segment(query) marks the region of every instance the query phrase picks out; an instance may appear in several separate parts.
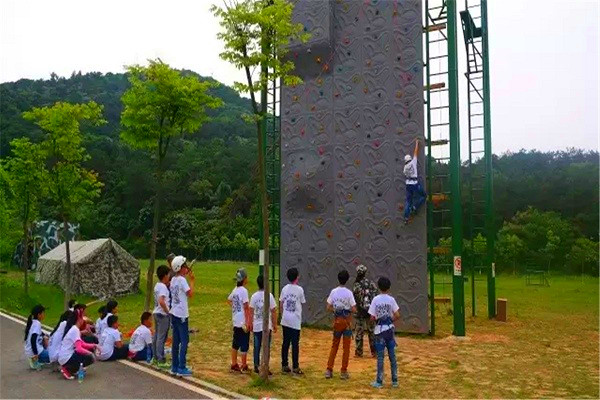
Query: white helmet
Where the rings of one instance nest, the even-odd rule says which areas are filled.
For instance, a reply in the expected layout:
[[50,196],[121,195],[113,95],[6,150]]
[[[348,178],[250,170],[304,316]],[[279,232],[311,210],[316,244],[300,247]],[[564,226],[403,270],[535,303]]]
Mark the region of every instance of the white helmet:
[[184,264],[186,263],[186,258],[180,255],[181,256],[178,256],[174,257],[171,263],[171,267],[174,272],[179,272]]
[[405,155],[404,159],[405,163],[410,162],[412,159],[411,155],[407,154],[408,155]]

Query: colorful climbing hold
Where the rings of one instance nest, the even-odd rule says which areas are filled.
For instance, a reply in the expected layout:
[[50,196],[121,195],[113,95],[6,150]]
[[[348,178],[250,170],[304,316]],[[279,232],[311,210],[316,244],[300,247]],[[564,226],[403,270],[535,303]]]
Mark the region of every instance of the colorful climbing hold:
[[306,208],[308,211],[312,211],[314,208],[313,204],[312,203],[308,203],[306,207]]
[[319,56],[315,57],[315,62],[318,64],[322,63],[321,62],[321,58],[322,57]]
[[324,154],[325,150],[323,147],[319,147],[318,150],[319,155],[323,156],[322,155]]
[[367,94],[369,90],[367,89],[369,88],[365,87],[364,86],[363,91],[366,95]]
[[329,66],[328,64],[324,64],[322,69],[324,73],[325,72],[328,72],[329,70]]
[[357,167],[358,166],[361,164],[361,160],[359,159],[355,159],[354,163]]
[[327,238],[331,239],[333,237],[333,233],[331,231],[327,231],[326,234]]
[[317,85],[320,85],[318,86],[322,85],[323,81],[323,80],[322,78],[318,78],[316,81]]
[[323,219],[321,217],[317,217],[315,221],[317,225],[322,225],[323,223]]

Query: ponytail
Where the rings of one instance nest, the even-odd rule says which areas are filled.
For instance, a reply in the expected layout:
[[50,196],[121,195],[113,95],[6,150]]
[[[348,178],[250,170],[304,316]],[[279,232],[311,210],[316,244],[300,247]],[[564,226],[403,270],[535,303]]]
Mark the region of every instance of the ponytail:
[[29,333],[29,331],[31,327],[33,318],[32,314],[31,313],[28,317],[26,326],[25,331],[24,341],[26,341]]
[[64,330],[62,338],[64,339],[64,338],[70,329],[74,326],[75,326],[78,320],[78,312],[71,312],[68,316],[66,320],[67,321],[66,323],[65,330]]
[[40,304],[38,304],[32,308],[30,315],[28,317],[26,326],[25,330],[25,334],[24,341],[26,341],[29,334],[29,331],[32,325],[33,321],[33,319],[38,319],[40,314],[44,312],[45,311],[45,307]]
[[56,332],[60,324],[64,321],[66,321],[73,312],[69,310],[68,310],[61,314],[61,315],[58,322],[54,328],[50,335],[51,336]]

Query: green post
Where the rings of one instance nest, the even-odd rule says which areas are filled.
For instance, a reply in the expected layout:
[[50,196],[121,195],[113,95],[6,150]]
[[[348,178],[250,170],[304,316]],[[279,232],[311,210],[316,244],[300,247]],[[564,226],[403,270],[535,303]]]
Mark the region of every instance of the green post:
[[462,270],[462,212],[460,178],[461,167],[460,152],[458,76],[457,37],[457,11],[456,0],[447,0],[448,69],[449,93],[449,125],[450,159],[449,165],[450,171],[452,226],[453,282],[453,335],[458,336],[465,336],[464,280]]
[[485,200],[485,215],[487,262],[487,280],[488,302],[488,317],[493,319],[496,315],[495,267],[495,238],[493,196],[493,176],[491,134],[491,122],[489,64],[488,26],[487,11],[487,0],[481,0],[481,6],[483,65],[483,74],[484,116],[484,151],[486,175],[485,188],[486,199]]
[[427,89],[426,93],[427,111],[427,147],[428,151],[427,164],[427,192],[428,196],[427,211],[427,229],[428,245],[427,262],[429,274],[430,327],[430,335],[435,336],[435,272],[433,266],[433,249],[435,244],[433,236],[433,222],[432,179],[433,169],[431,146],[431,106],[430,77],[430,72],[429,29],[429,20],[428,16],[429,4],[428,0],[425,0],[425,24],[426,46],[426,85]]

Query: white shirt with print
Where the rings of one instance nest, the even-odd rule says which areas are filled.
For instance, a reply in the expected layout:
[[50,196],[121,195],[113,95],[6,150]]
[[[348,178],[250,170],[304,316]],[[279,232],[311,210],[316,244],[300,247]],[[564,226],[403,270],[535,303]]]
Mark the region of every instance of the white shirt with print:
[[152,345],[152,334],[149,328],[142,324],[135,330],[131,337],[129,344],[129,350],[132,352],[138,352],[144,349],[148,345]]
[[406,184],[416,184],[418,183],[417,178],[418,178],[417,171],[417,157],[414,157],[411,161],[405,164],[404,169],[404,173],[406,180]]
[[171,305],[170,314],[176,317],[181,318],[189,318],[188,301],[187,292],[191,289],[185,277],[179,275],[172,278],[170,285],[171,301]]
[[287,284],[282,290],[280,294],[280,301],[282,305],[282,312],[281,325],[291,328],[299,330],[301,329],[302,315],[302,304],[306,302],[303,288],[301,286],[294,284]]
[[66,334],[62,340],[60,348],[58,355],[58,361],[60,365],[66,364],[74,353],[75,349],[75,342],[81,339],[79,327],[73,325]]
[[[264,290],[259,290],[253,294],[250,300],[250,308],[253,309],[253,332],[263,332],[263,314],[264,294]],[[276,308],[276,302],[274,297],[272,293],[270,293],[270,311]],[[271,330],[273,326],[272,321],[271,314],[269,311],[269,327]]]
[[107,319],[114,314],[108,312],[104,318],[100,320],[99,326],[96,326],[96,335],[100,338],[103,332],[108,326]]
[[327,299],[327,303],[332,306],[335,312],[346,311],[351,311],[356,304],[353,293],[349,289],[345,287],[340,286],[333,289]]
[[161,282],[157,282],[154,288],[154,299],[155,307],[152,313],[157,314],[168,315],[163,309],[160,305],[159,300],[161,297],[165,297],[165,304],[168,306],[170,302],[170,293],[169,289],[165,284]]
[[100,355],[98,357],[99,360],[105,360],[109,359],[112,355],[115,347],[115,343],[121,340],[121,335],[119,331],[111,327],[107,327],[103,332],[99,342],[100,351]]
[[242,286],[237,286],[239,287],[234,288],[228,297],[228,299],[231,303],[232,315],[232,322],[234,327],[242,328],[245,324],[245,320],[244,305],[248,303],[249,299],[248,292],[246,288]]
[[62,340],[67,322],[62,320],[59,325],[55,332],[51,335],[49,340],[48,351],[50,362],[56,362],[58,358],[58,354],[60,350]]
[[[369,308],[368,313],[373,316],[378,320],[380,320],[388,317],[393,319],[393,314],[399,310],[399,307],[395,299],[391,296],[387,294],[379,294],[373,299]],[[380,325],[376,321],[376,325],[374,330],[374,334],[378,334],[387,330],[394,328],[393,324]]]
[[34,353],[31,344],[31,337],[33,334],[37,334],[36,343],[37,354],[39,355],[44,349],[43,344],[43,339],[41,325],[40,321],[36,319],[32,319],[32,324],[30,328],[26,339],[24,345],[24,349],[25,355],[29,358],[33,357]]

